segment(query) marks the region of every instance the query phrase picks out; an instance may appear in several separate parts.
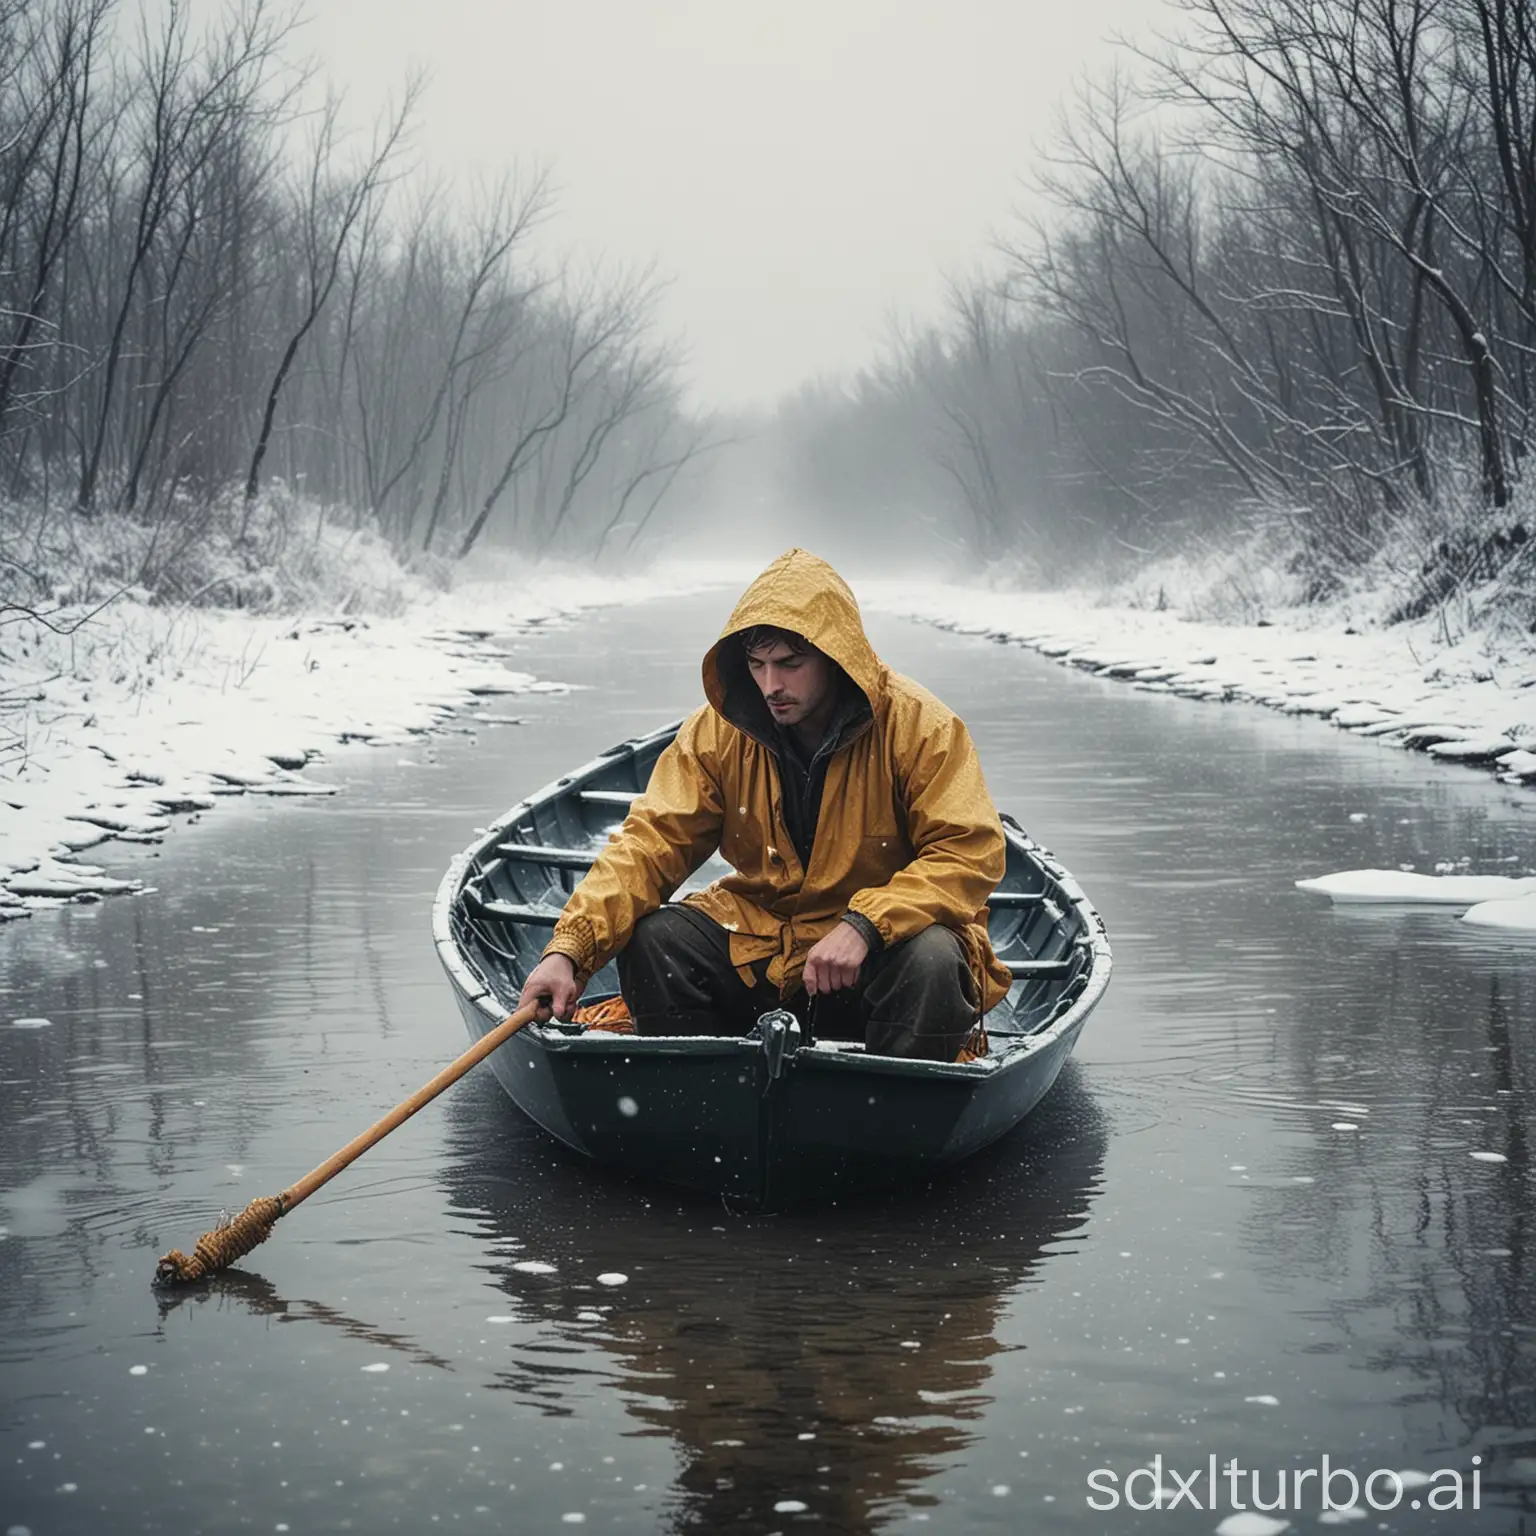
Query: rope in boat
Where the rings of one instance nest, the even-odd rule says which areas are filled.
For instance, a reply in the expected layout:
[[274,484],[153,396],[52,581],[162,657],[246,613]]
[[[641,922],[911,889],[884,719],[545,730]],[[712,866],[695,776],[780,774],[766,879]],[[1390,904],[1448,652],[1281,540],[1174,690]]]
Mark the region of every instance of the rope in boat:
[[623,1034],[627,1035],[637,1033],[627,1004],[621,995],[616,995],[596,1003],[576,1009],[572,1016],[573,1022],[583,1025],[588,1032]]
[[[572,1017],[574,1022],[583,1026],[587,1032],[631,1035],[637,1033],[627,1004],[620,994],[593,1004],[576,1009]],[[968,1064],[990,1056],[990,1045],[984,1025],[978,1022],[955,1058],[956,1064]]]

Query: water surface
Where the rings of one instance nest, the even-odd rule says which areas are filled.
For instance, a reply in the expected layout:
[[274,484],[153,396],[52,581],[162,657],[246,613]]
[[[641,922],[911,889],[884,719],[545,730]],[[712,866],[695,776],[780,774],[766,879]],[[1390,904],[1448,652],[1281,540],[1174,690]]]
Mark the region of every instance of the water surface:
[[[150,1291],[154,1259],[253,1197],[288,1185],[435,1071],[465,1043],[429,937],[429,903],[445,863],[492,814],[615,741],[678,717],[697,699],[697,662],[729,604],[724,594],[613,611],[515,642],[514,665],[585,688],[515,701],[529,723],[385,748],[339,748],[317,772],[347,788],[335,801],[232,801],[158,847],[92,853],[157,888],[142,896],[41,914],[0,934],[0,1527],[33,1531],[676,1530],[1212,1531],[1233,1505],[1150,1511],[1091,1509],[1089,1474],[1238,1463],[1271,1502],[1277,1477],[1321,1466],[1461,1473],[1483,1506],[1451,1518],[1403,1505],[1360,1529],[1536,1530],[1536,1301],[1530,1233],[1536,947],[1428,912],[1336,911],[1291,889],[1297,875],[1469,857],[1474,873],[1536,870],[1535,797],[1299,719],[1140,693],[1060,669],[1025,652],[884,619],[870,623],[878,649],[962,711],[979,741],[993,795],[1066,862],[1106,916],[1116,977],[1058,1088],[1021,1130],[944,1184],[832,1209],[755,1218],[587,1165],[524,1122],[483,1072],[423,1113],[287,1219],[235,1276],[171,1301]],[[1284,1519],[1317,1527],[1316,1483]]]

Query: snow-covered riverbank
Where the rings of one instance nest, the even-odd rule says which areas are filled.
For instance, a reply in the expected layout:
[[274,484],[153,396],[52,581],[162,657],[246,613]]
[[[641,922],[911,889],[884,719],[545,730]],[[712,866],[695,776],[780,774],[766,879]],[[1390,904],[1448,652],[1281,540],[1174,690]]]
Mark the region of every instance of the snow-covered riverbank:
[[[469,712],[490,728],[515,718],[515,694],[562,685],[511,668],[493,639],[595,606],[744,583],[754,572],[681,566],[649,576],[598,579],[582,572],[522,569],[445,593],[427,592],[400,618],[267,617],[222,610],[169,611],[124,601],[70,638],[31,626],[6,630],[0,684],[0,920],[50,903],[134,888],[79,857],[102,841],[158,839],[177,814],[201,812],[229,794],[330,794],[314,757],[347,741],[395,744],[432,729],[463,728]],[[1438,757],[1491,770],[1508,783],[1536,787],[1536,649],[1500,647],[1479,634],[1447,646],[1430,623],[1363,629],[1321,611],[1292,609],[1264,626],[1188,621],[1171,612],[1104,604],[1088,592],[1006,592],[949,584],[862,580],[854,583],[864,607],[1024,646],[1134,686],[1214,701],[1250,700]]]
[[39,907],[135,889],[79,855],[100,842],[159,840],[177,815],[209,810],[230,794],[321,795],[334,793],[314,759],[344,742],[395,745],[435,729],[464,728],[469,717],[488,727],[515,722],[515,695],[565,686],[516,669],[494,639],[599,606],[696,590],[711,583],[709,570],[683,567],[645,576],[601,578],[568,570],[521,568],[512,579],[461,584],[449,593],[428,592],[401,617],[280,617],[225,610],[170,610],[125,600],[69,636],[30,622],[6,628],[0,678],[0,922]]
[[1054,659],[1145,689],[1218,702],[1247,699],[1293,714],[1312,715],[1363,736],[1493,771],[1508,783],[1536,783],[1536,647],[1497,645],[1485,634],[1471,634],[1452,646],[1437,639],[1431,621],[1361,630],[1322,610],[1289,610],[1265,625],[1232,625],[1186,620],[1175,613],[1101,604],[1082,591],[1010,593],[947,585],[882,582],[860,585],[864,606],[1036,650]]
[[[965,587],[887,582],[860,586],[865,608],[911,617],[943,628],[1028,647],[1059,661],[1140,688],[1214,702],[1252,701],[1292,714],[1309,715],[1387,746],[1419,750],[1437,759],[1493,772],[1520,794],[1536,788],[1536,652],[1526,636],[1503,642],[1477,631],[1450,645],[1429,622],[1362,629],[1324,610],[1287,610],[1265,625],[1235,625],[1186,620],[1174,613],[1102,603],[1090,592],[1008,593]],[[1526,893],[1531,882],[1511,882],[1491,900],[1472,890],[1454,862],[1417,877],[1381,870],[1343,872],[1334,878],[1354,887],[1353,900],[1399,905],[1405,878],[1418,880],[1413,899],[1460,911],[1476,926],[1536,932],[1536,897]],[[1297,883],[1332,894],[1326,881]]]

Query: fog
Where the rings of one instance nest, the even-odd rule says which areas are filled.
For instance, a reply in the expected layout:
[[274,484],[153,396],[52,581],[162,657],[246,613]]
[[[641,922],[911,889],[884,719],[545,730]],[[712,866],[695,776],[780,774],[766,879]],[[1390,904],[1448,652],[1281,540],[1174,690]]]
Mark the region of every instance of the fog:
[[[3,13],[6,217],[0,231],[0,472],[9,497],[0,533],[54,554],[12,564],[48,592],[82,525],[122,519],[91,572],[176,600],[217,588],[260,606],[303,527],[337,524],[381,538],[401,563],[446,572],[491,547],[615,569],[681,549],[757,556],[802,541],[838,559],[1040,584],[1122,577],[1162,558],[1239,558],[1238,607],[1334,599],[1364,570],[1391,589],[1383,617],[1418,617],[1469,583],[1488,583],[1522,622],[1536,615],[1526,483],[1536,348],[1536,169],[1499,151],[1536,112],[1536,24],[1485,29],[1482,4],[1414,17],[1408,51],[1390,14],[1314,13],[1297,0],[1062,7],[1046,23],[986,0],[947,11],[848,2],[825,17],[801,1],[765,14],[727,6],[377,4],[364,27],[336,0],[290,14],[262,4],[39,0]],[[186,552],[218,545],[230,564],[177,569]]]
[[363,28],[350,0],[309,0],[304,38],[361,111],[374,109],[413,64],[431,70],[418,139],[424,157],[445,168],[498,168],[512,155],[552,167],[560,198],[548,238],[631,262],[657,261],[670,282],[660,307],[664,325],[684,337],[690,405],[727,409],[772,400],[810,379],[860,365],[882,337],[888,314],[936,314],[945,271],[970,265],[1021,192],[1019,184],[1073,74],[1109,62],[1111,33],[1141,30],[1164,9],[1153,0],[1096,0],[1070,7],[1026,7],[1004,0],[959,0],[942,8],[916,0],[789,0],[770,7],[692,0],[638,6],[619,0],[539,0],[508,7],[468,0],[374,0]]

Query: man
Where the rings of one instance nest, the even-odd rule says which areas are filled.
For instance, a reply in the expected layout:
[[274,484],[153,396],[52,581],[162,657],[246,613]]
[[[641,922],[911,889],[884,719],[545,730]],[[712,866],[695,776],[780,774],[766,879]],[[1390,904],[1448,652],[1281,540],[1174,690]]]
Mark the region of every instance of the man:
[[[980,1013],[1002,1000],[1011,979],[988,945],[984,906],[1005,868],[1005,839],[968,733],[959,718],[920,686],[890,671],[873,653],[851,590],[827,563],[797,548],[780,557],[750,585],[702,666],[707,705],[690,717],[655,765],[648,787],[572,896],[522,994],[567,1019],[591,975],[617,953],[622,993],[640,1034],[744,1034],[762,1011],[788,1003],[823,1037],[862,1039],[872,1053],[953,1061]],[[717,849],[735,872],[676,904],[664,905],[674,890]]]

